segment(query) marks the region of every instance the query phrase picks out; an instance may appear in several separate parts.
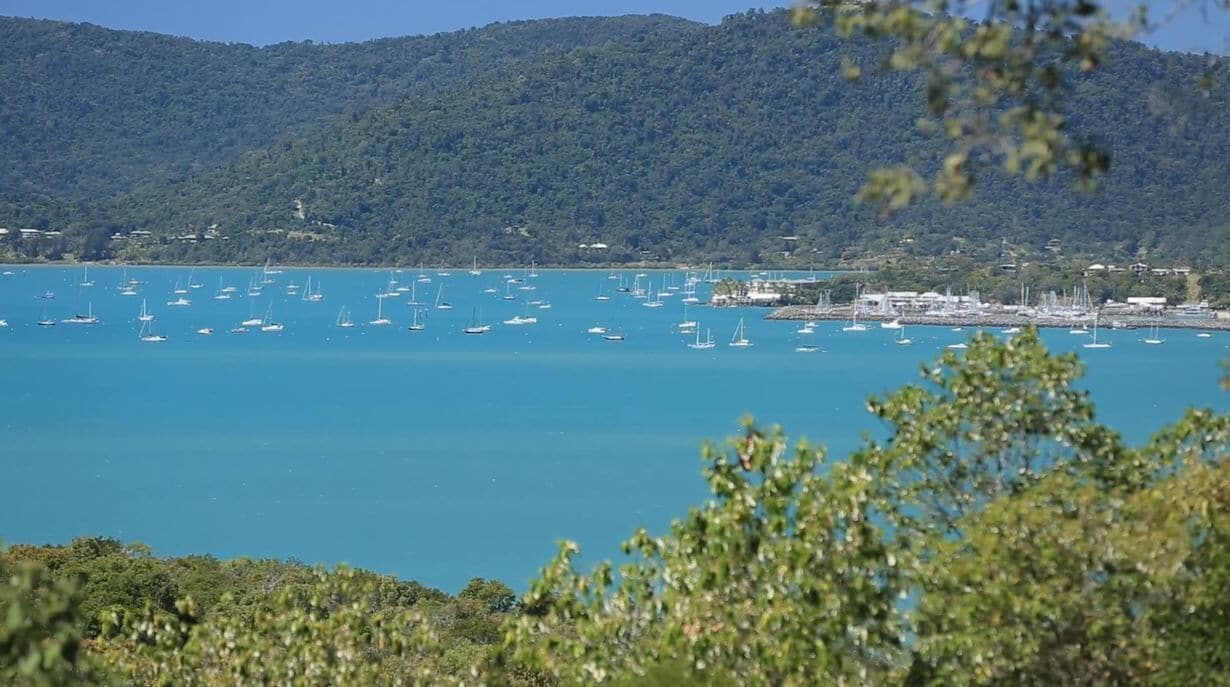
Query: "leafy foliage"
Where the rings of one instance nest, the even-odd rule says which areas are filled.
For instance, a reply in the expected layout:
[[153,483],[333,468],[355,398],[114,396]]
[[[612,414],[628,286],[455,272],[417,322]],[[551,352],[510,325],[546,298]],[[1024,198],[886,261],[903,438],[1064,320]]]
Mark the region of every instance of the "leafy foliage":
[[[603,562],[587,573],[575,569],[576,544],[566,542],[521,601],[501,583],[475,578],[455,597],[361,571],[320,571],[292,563],[153,558],[139,546],[86,538],[66,547],[18,547],[0,557],[0,570],[17,571],[0,590],[0,676],[22,685],[90,683],[113,678],[140,684],[220,686],[254,684],[578,684],[783,685],[842,684],[1070,685],[1225,684],[1230,647],[1224,630],[1230,581],[1230,417],[1194,408],[1136,448],[1096,420],[1093,403],[1076,385],[1082,368],[1074,356],[1048,354],[1033,329],[1005,342],[980,334],[961,357],[950,351],[921,371],[922,380],[867,404],[888,430],[840,461],[804,441],[791,446],[781,429],[761,430],[748,418],[743,435],[702,451],[711,496],[657,537],[640,529],[625,543],[623,564]],[[110,574],[130,575],[137,596],[102,609],[97,635],[80,615],[85,604],[114,598]],[[163,608],[164,581],[150,569],[212,600],[199,606],[190,594]]]

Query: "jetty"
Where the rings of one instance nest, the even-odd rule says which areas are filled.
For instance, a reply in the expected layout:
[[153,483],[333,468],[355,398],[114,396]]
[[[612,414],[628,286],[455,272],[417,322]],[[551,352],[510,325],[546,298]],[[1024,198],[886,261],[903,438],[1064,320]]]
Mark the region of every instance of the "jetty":
[[[764,318],[770,320],[815,320],[842,321],[851,319],[857,310],[859,321],[876,322],[896,321],[903,325],[981,327],[1021,327],[1030,326],[1067,329],[1083,325],[1093,325],[1094,313],[1076,317],[1065,315],[1050,315],[1036,312],[1024,313],[994,308],[946,313],[886,313],[845,305],[819,310],[813,305],[790,305],[775,309]],[[1143,329],[1156,326],[1161,328],[1230,331],[1230,316],[1220,316],[1213,310],[1205,317],[1192,317],[1161,313],[1139,314],[1113,313],[1103,310],[1097,316],[1101,326],[1114,329]]]

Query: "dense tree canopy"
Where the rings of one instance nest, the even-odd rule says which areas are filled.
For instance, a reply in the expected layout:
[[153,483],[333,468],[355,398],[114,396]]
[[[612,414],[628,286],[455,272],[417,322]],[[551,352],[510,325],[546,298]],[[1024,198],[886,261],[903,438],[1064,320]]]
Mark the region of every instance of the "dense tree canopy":
[[[987,169],[978,178],[984,192],[956,208],[933,200],[887,218],[851,201],[871,168],[913,161],[923,173],[934,168],[947,143],[917,128],[920,77],[903,71],[847,83],[842,65],[874,66],[882,54],[877,44],[824,29],[795,29],[784,12],[741,14],[715,28],[658,20],[577,20],[492,27],[458,34],[347,46],[282,45],[260,50],[10,19],[0,65],[22,97],[2,106],[15,150],[6,152],[5,223],[65,227],[69,237],[46,245],[14,243],[17,251],[137,260],[399,263],[577,263],[645,260],[808,265],[861,255],[995,254],[1005,241],[1035,252],[1055,238],[1065,251],[1225,264],[1230,217],[1223,189],[1230,184],[1230,112],[1223,89],[1184,105],[1181,118],[1158,103],[1179,104],[1172,85],[1191,82],[1211,69],[1200,57],[1158,52],[1133,43],[1111,43],[1100,70],[1066,75],[1067,135],[1097,139],[1114,160],[1100,194],[1059,194],[1071,181],[1063,175],[1031,183]],[[38,73],[36,55],[84,33],[83,48]],[[110,231],[153,230],[151,241],[107,242]],[[61,110],[82,118],[49,134],[41,121]],[[204,240],[202,233],[214,224],[229,240]],[[108,107],[83,112],[89,98]]]

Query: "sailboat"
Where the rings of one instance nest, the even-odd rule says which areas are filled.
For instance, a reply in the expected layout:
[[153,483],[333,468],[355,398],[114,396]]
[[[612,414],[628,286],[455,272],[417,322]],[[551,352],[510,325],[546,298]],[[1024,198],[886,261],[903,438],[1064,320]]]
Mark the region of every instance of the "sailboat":
[[260,328],[262,332],[277,333],[282,332],[284,328],[283,324],[273,321],[272,316],[272,301],[271,301],[268,308],[266,316]]
[[688,307],[685,301],[683,309],[684,311],[683,320],[676,325],[679,330],[683,333],[687,333],[698,327],[698,322],[688,319]]
[[153,331],[152,321],[147,321],[142,323],[141,329],[139,333],[139,339],[144,342],[149,342],[153,343],[160,342],[164,342],[168,340],[166,336],[155,334]]
[[506,325],[518,326],[534,324],[538,321],[536,317],[530,316],[528,314],[528,303],[526,306],[526,313],[523,315],[518,315],[502,322]]
[[795,352],[804,353],[820,352],[820,346],[812,342],[812,335],[813,329],[807,328],[810,330],[805,333],[804,341],[795,347]]
[[241,322],[241,326],[246,327],[262,326],[265,322],[261,319],[256,317],[254,313],[256,303],[254,300],[250,302],[250,314],[248,319]]
[[190,268],[190,272],[188,278],[188,285],[187,283],[189,289],[200,289],[203,285],[197,282],[195,282],[194,278],[195,268]]
[[382,306],[383,300],[377,298],[378,306],[378,311],[377,318],[369,322],[370,325],[375,326],[386,326],[392,324],[392,320],[382,315]]
[[898,345],[909,345],[913,344],[912,339],[905,337],[905,328],[906,327],[902,326],[899,331],[899,335],[895,342]]
[[410,331],[425,331],[425,324],[420,321],[420,316],[421,308],[415,307],[412,312],[412,323],[406,328]]
[[148,310],[146,300],[143,298],[141,310],[138,316],[138,320],[144,322],[153,320],[155,316],[154,316],[152,312]]
[[72,317],[61,320],[63,323],[74,324],[96,324],[99,320],[94,316],[92,314],[92,301],[88,307],[88,314],[84,316],[76,314]]
[[340,310],[336,322],[336,326],[340,328],[352,328],[355,326],[350,317],[349,313],[344,306]]
[[438,310],[449,310],[454,309],[452,305],[442,300],[442,296],[443,284],[441,284],[438,289],[437,297],[435,303],[435,308]]
[[314,290],[313,292],[311,275],[309,275],[307,279],[305,291],[302,299],[308,302],[323,302],[324,298],[323,294],[320,290],[318,281],[315,292]]
[[471,270],[468,271],[469,275],[478,276],[482,274],[482,271],[478,269],[477,264],[477,258],[478,257],[474,256]]
[[82,280],[78,286],[85,287],[92,287],[95,285],[94,281],[89,279],[88,270],[88,265],[85,265]]
[[508,301],[515,300],[515,295],[511,294],[511,284],[514,283],[514,279],[508,278],[505,283],[506,283],[506,292],[502,299]]
[[477,310],[475,310],[472,317],[472,323],[470,326],[463,328],[463,333],[471,335],[478,335],[488,333],[491,329],[490,325],[481,324]]
[[689,348],[700,350],[705,350],[715,348],[716,344],[712,337],[711,330],[707,329],[706,332],[706,337],[704,341],[700,340],[699,328],[696,329],[696,338],[694,343],[688,344]]
[[852,319],[851,324],[843,327],[841,331],[848,332],[863,332],[867,331],[867,325],[858,322],[857,318],[858,312],[856,307],[852,311]]
[[1159,328],[1156,324],[1151,327],[1150,335],[1147,338],[1143,339],[1143,343],[1151,345],[1159,345],[1165,343],[1165,339],[1161,339],[1159,335]]
[[607,333],[607,328],[603,326],[597,324],[592,326],[586,330],[588,334],[597,334],[599,335]]
[[181,286],[181,282],[177,279],[173,290],[173,294],[178,295],[183,295],[188,293],[187,289]]
[[219,286],[218,290],[212,299],[221,301],[226,300],[230,300],[232,296],[231,295],[234,291],[234,287],[223,287],[222,277],[220,275],[219,280]]
[[605,302],[610,300],[610,296],[606,295],[603,291],[603,284],[601,280],[599,284],[598,295],[595,297],[595,301],[601,302]]
[[751,341],[746,338],[745,330],[744,319],[740,318],[736,329],[728,346],[739,348],[746,348],[753,345]]
[[1104,349],[1112,347],[1110,343],[1102,342],[1098,342],[1098,319],[1095,313],[1094,321],[1094,325],[1092,333],[1093,337],[1090,343],[1083,344],[1082,348],[1091,349]]
[[661,308],[664,304],[661,300],[661,292],[654,292],[651,284],[649,288],[649,295],[645,302],[641,304],[643,307],[652,308]]

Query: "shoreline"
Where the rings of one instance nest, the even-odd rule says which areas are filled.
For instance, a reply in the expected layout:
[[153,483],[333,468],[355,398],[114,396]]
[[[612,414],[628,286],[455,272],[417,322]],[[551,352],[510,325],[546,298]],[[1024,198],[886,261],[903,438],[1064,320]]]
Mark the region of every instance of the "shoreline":
[[[910,314],[891,316],[869,313],[860,315],[860,321],[881,323],[896,320],[903,325],[962,327],[1016,327],[1035,326],[1039,328],[1053,328],[1070,329],[1079,324],[1090,326],[1090,320],[1074,320],[1069,318],[1041,316],[1029,317],[1008,313],[972,313],[945,315]],[[1154,326],[1164,329],[1184,329],[1218,331],[1230,331],[1230,318],[1189,318],[1158,316],[1117,315],[1106,319],[1122,323],[1125,327],[1114,327],[1108,323],[1103,329],[1145,329]],[[846,321],[851,319],[850,306],[840,306],[825,313],[816,313],[812,305],[778,307],[762,319],[768,320],[799,321],[811,320],[824,321]]]
[[[64,261],[0,262],[0,269],[18,268],[93,267],[162,268],[244,269],[262,269],[265,263],[172,263],[152,262],[130,263],[111,261]],[[534,268],[540,271],[570,271],[593,270],[621,271],[640,270],[667,271],[703,271],[709,268],[708,263],[694,264],[630,263],[608,263],[583,265],[538,265]],[[472,267],[472,263],[461,265],[430,266],[424,265],[367,265],[282,263],[270,265],[274,269],[315,270],[366,270],[381,271],[394,270],[407,271],[419,269],[433,273],[442,269],[455,273],[467,273]],[[775,272],[802,273],[814,272],[826,275],[855,274],[861,272],[857,268],[843,268],[759,266],[747,267],[725,267],[715,267],[715,271],[739,273]],[[504,271],[527,270],[531,267],[523,264],[478,266],[481,271]]]

